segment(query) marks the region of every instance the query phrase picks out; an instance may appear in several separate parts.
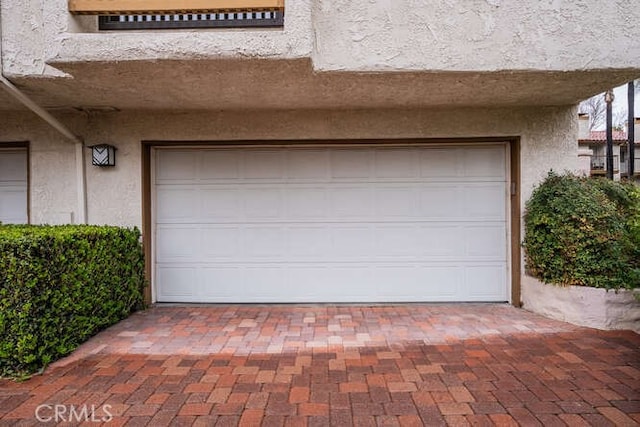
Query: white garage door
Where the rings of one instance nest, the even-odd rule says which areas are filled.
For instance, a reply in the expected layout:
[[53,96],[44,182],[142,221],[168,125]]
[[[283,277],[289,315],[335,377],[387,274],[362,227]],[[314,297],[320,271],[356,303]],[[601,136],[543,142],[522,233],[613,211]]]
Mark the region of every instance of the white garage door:
[[0,149],[0,222],[7,224],[11,223],[20,224],[27,223],[28,218],[27,211],[27,150],[4,150]]
[[264,148],[171,150],[158,148],[155,155],[155,267],[156,299],[161,302],[385,302],[416,301],[507,301],[507,255],[505,146],[457,147],[447,148]]

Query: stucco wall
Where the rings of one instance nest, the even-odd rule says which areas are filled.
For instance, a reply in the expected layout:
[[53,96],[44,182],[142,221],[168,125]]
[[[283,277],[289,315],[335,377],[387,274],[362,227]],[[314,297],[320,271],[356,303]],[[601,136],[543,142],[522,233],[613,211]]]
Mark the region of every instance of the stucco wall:
[[[72,222],[77,214],[77,205],[75,151],[74,144],[69,142],[55,130],[31,113],[27,112],[14,112],[0,111],[0,145],[4,142],[15,142],[30,141],[29,165],[30,218],[31,223],[41,223],[58,224]],[[82,119],[77,117],[65,121],[75,128]]]
[[[485,0],[422,2],[376,0],[361,2],[338,0],[287,0],[284,28],[117,31],[87,32],[89,17],[76,18],[68,12],[67,0],[3,0],[0,4],[3,74],[45,108],[91,109],[109,107],[125,110],[226,110],[445,108],[495,108],[570,105],[612,86],[637,78],[640,72],[640,25],[640,9],[632,7],[632,1],[560,0],[550,2]],[[12,100],[0,90],[0,110],[16,108]]]
[[[347,139],[473,137],[486,136],[521,136],[522,202],[528,199],[533,185],[541,180],[551,168],[557,171],[575,170],[577,166],[577,126],[574,107],[548,108],[427,110],[298,111],[225,113],[215,112],[120,112],[88,117],[60,117],[63,121],[84,138],[86,145],[109,143],[117,147],[117,166],[113,169],[92,167],[87,156],[88,221],[95,224],[141,225],[141,140],[194,141],[261,139]],[[32,222],[59,222],[61,212],[76,211],[75,157],[73,145],[64,142],[53,130],[30,113],[10,113],[0,132],[0,141],[30,140],[31,144]]]
[[82,31],[94,27],[86,22],[98,18],[76,17],[68,13],[67,0],[3,0],[0,5],[3,28],[3,57],[5,74],[14,77],[45,73],[52,76],[58,74],[52,69],[45,69],[45,63],[51,61],[60,62],[150,60],[168,59],[183,60],[198,60],[224,57],[247,58],[273,58],[284,59],[310,57],[313,43],[313,33],[311,23],[311,0],[298,0],[287,2],[287,19],[284,29],[250,29],[147,31],[87,33]]
[[529,0],[510,2],[499,0],[440,1],[374,0],[363,2],[347,0],[287,0],[284,30],[187,31],[80,33],[91,26],[67,13],[67,0],[2,0],[2,11],[5,72],[14,76],[44,73],[46,62],[117,61],[167,59],[198,60],[230,56],[238,58],[291,58],[312,57],[316,70],[362,71],[397,70],[467,71],[624,69],[640,67],[640,47],[636,41],[640,36],[640,10],[634,0],[584,0],[577,2],[570,0],[545,1]]
[[314,63],[318,70],[358,70],[421,69],[458,71],[465,70],[545,70],[598,69],[622,67],[638,67],[640,59],[640,47],[636,41],[639,37],[640,9],[633,0],[602,1],[598,0],[562,0],[550,1],[528,0],[512,1],[492,0],[442,1],[373,0],[366,2],[346,0],[315,0],[313,20],[316,36]]

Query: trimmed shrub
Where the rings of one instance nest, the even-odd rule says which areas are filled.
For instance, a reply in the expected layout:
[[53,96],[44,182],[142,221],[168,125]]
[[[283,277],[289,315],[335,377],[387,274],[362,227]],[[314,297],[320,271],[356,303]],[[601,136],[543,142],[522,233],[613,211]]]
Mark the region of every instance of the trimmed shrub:
[[143,308],[144,259],[138,230],[107,226],[0,226],[0,375],[16,376],[34,372],[55,360],[70,353],[80,344],[99,331],[125,318],[135,310]]
[[582,178],[570,174],[560,176],[552,172],[534,191],[526,206],[524,243],[527,273],[546,283],[583,286],[611,289],[632,289],[640,286],[640,192],[634,184],[625,184],[603,179]]

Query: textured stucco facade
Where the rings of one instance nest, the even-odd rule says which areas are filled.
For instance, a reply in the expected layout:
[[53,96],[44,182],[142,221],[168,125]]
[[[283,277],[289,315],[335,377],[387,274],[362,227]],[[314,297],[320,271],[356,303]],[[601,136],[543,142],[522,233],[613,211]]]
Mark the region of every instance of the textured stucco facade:
[[[3,72],[44,107],[93,107],[114,106],[121,109],[258,109],[405,108],[569,105],[640,75],[640,27],[640,11],[632,0],[536,1],[511,2],[495,0],[409,2],[380,0],[361,2],[338,0],[287,0],[284,27],[272,29],[231,29],[97,32],[95,17],[73,16],[67,11],[67,0],[3,0],[1,7]],[[0,109],[12,109],[16,103],[0,94]]]
[[[484,110],[465,109],[447,110],[374,110],[336,111],[216,112],[120,112],[79,118],[61,117],[73,130],[85,137],[86,145],[109,143],[117,146],[117,166],[113,168],[96,168],[87,163],[88,222],[96,224],[141,225],[141,141],[210,141],[251,140],[360,139],[505,137],[518,136],[521,142],[521,172],[522,204],[528,198],[534,184],[540,181],[551,168],[557,171],[575,170],[577,166],[577,130],[574,107],[552,107]],[[59,222],[60,214],[72,212],[76,209],[75,161],[73,144],[66,142],[31,113],[3,113],[7,123],[0,132],[0,141],[28,140],[31,144],[30,174],[33,191],[31,195],[32,222],[36,223]]]
[[500,0],[444,1],[421,2],[381,0],[362,2],[344,0],[299,0],[286,2],[286,21],[283,29],[275,31],[171,31],[151,34],[147,32],[98,34],[88,18],[71,16],[67,9],[67,0],[5,0],[2,4],[5,45],[5,66],[9,74],[31,74],[43,70],[43,63],[172,59],[197,60],[227,56],[278,58],[312,57],[315,69],[348,71],[411,70],[488,71],[509,70],[575,70],[638,67],[640,48],[636,43],[640,13],[633,0],[585,0],[578,2],[567,0],[548,1],[526,0],[515,3]]
[[17,112],[1,111],[0,116],[0,148],[3,142],[29,142],[30,146],[29,159],[29,186],[30,222],[37,224],[47,223],[54,224],[74,223],[77,219],[77,186],[75,168],[75,158],[74,145],[32,113],[28,112]]
[[[416,2],[387,0],[367,2],[357,2],[346,0],[321,0],[314,3],[314,19],[316,38],[314,61],[316,68],[324,70],[361,70],[420,69],[462,71],[467,70],[488,71],[511,70],[566,70],[611,68],[613,63],[622,68],[636,67],[640,48],[629,36],[635,31],[640,14],[633,1],[524,1],[512,2],[499,0],[435,1],[421,2],[425,7],[416,6]],[[619,42],[629,44],[625,53],[610,47]]]

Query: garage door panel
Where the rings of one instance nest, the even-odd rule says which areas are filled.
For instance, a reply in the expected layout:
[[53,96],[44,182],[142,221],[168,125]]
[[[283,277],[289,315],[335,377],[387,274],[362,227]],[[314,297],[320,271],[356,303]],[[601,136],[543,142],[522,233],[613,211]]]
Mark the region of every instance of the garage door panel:
[[206,260],[226,261],[236,259],[243,255],[242,238],[242,228],[239,226],[211,226],[207,225],[200,228],[200,235],[206,244],[202,244],[202,257]]
[[374,190],[370,188],[351,186],[339,186],[330,192],[328,197],[331,204],[331,216],[338,220],[345,219],[345,220],[358,219],[368,219],[373,217],[374,203]]
[[375,156],[374,165],[374,176],[378,178],[413,179],[419,177],[419,162],[415,155],[415,150],[401,149],[381,149],[374,152]]
[[156,262],[163,262],[193,261],[199,259],[199,250],[201,246],[200,238],[201,232],[198,228],[192,227],[170,226],[158,226],[156,233]]
[[458,265],[452,264],[447,265],[441,265],[423,266],[420,270],[422,280],[421,285],[421,296],[420,300],[447,301],[465,301],[465,297],[460,291],[464,280],[462,268]]
[[502,260],[506,258],[506,247],[503,243],[506,238],[506,230],[503,224],[498,223],[494,225],[489,224],[474,226],[466,226],[463,231],[465,236],[464,241],[465,243],[464,252],[467,256],[475,258],[487,258],[491,260]]
[[162,265],[157,265],[157,271],[156,278],[158,294],[158,300],[163,301],[185,302],[192,301],[197,301],[198,293],[198,283],[197,276],[198,272],[195,267],[181,267]]
[[295,187],[288,190],[284,194],[286,213],[286,218],[290,218],[293,220],[311,220],[325,218],[327,217],[328,204],[325,187],[316,187],[304,186],[302,187]]
[[[385,300],[398,301],[422,301],[426,298],[433,301],[439,301],[456,298],[459,292],[461,271],[455,266],[434,266],[426,267],[417,265],[412,267],[400,266],[386,266],[382,265],[375,269],[376,280],[378,281],[377,294]],[[392,287],[386,283],[393,283]]]
[[394,225],[381,225],[376,228],[374,235],[376,252],[378,256],[387,257],[395,257],[399,256],[415,258],[423,252],[424,242],[421,238],[425,238],[421,234],[421,228],[418,223],[413,225],[400,226]]
[[480,300],[496,300],[504,295],[507,289],[506,278],[506,267],[502,264],[495,264],[493,265],[470,265],[465,267],[465,294],[469,296],[469,301]]
[[22,224],[27,223],[28,217],[28,186],[27,179],[28,171],[27,160],[28,155],[26,150],[0,150],[0,222],[11,224]]
[[[374,268],[375,274],[375,281],[374,294],[385,299],[389,299],[394,297],[403,298],[414,298],[416,294],[416,290],[424,287],[425,284],[424,277],[420,274],[419,267],[415,265],[393,265],[389,266],[379,265]],[[388,284],[394,284],[390,287]]]
[[462,209],[465,213],[466,217],[473,218],[477,221],[505,221],[506,213],[505,201],[506,193],[504,181],[497,183],[487,183],[470,185],[464,188],[462,195]]
[[222,266],[214,268],[206,267],[200,269],[198,280],[202,300],[213,302],[234,301],[238,294],[247,294],[249,290],[245,287],[246,279],[244,269],[234,266],[229,266],[225,267]]
[[213,151],[202,151],[197,154],[200,165],[200,171],[199,179],[209,181],[234,181],[241,178],[240,168],[241,166],[241,158],[238,152],[229,150],[217,150]]
[[457,184],[442,184],[440,185],[427,185],[420,189],[418,200],[418,208],[416,213],[419,217],[424,219],[439,220],[457,218],[465,214],[461,210],[462,203],[461,198],[461,193],[458,188]]
[[288,180],[297,181],[315,181],[319,180],[326,181],[329,177],[330,153],[326,150],[300,150],[298,151],[291,151],[287,152],[287,171],[286,176]]
[[0,151],[0,185],[21,185],[27,181],[27,156],[26,149],[22,151]]
[[192,151],[159,151],[156,158],[156,183],[161,184],[168,181],[174,183],[179,183],[194,182],[198,174],[198,152]]
[[461,253],[460,249],[462,240],[464,236],[459,226],[448,224],[435,223],[422,226],[419,231],[421,249],[417,252],[429,259],[447,257],[460,257]]
[[328,225],[318,225],[316,226],[292,226],[286,236],[286,255],[292,259],[298,260],[326,260],[328,255],[334,253],[332,249],[332,236]]
[[198,222],[200,215],[200,198],[197,197],[198,191],[193,189],[182,186],[160,186],[157,190],[156,204],[157,220],[160,223]]
[[420,177],[429,179],[438,178],[449,178],[458,177],[460,174],[459,161],[458,161],[460,150],[458,149],[430,149],[428,150],[420,150],[420,154],[418,155],[420,172]]
[[286,270],[280,265],[275,266],[271,265],[262,265],[260,266],[249,266],[243,269],[243,273],[244,281],[242,285],[245,289],[244,295],[250,295],[253,300],[267,299],[274,296],[283,300],[287,300],[285,296],[296,292],[286,281]]
[[332,246],[335,256],[348,261],[364,259],[369,259],[375,255],[374,248],[374,242],[372,230],[372,226],[336,226],[331,229],[332,242]]
[[372,151],[368,150],[342,150],[338,149],[331,152],[331,177],[337,179],[367,179],[371,178],[373,166],[373,160]]
[[24,186],[0,186],[0,221],[7,224],[16,224],[25,223],[27,218],[27,188],[25,184]]
[[242,237],[243,251],[247,260],[260,259],[264,259],[283,258],[286,235],[285,228],[281,226],[249,226],[244,228]]
[[[164,277],[171,280],[164,288],[160,296],[180,302],[193,301],[193,298],[204,298],[212,302],[237,302],[238,294],[245,295],[245,302],[294,302],[317,301],[340,302],[360,301],[365,302],[388,301],[406,302],[427,300],[434,301],[475,301],[489,293],[485,292],[466,297],[460,290],[464,269],[451,265],[424,267],[359,264],[339,265],[320,267],[313,265],[296,265],[285,268],[276,265],[248,266],[221,266],[214,268],[162,268]],[[336,273],[350,283],[349,287],[335,280]],[[491,276],[491,272],[480,271],[485,275]]]
[[504,147],[486,147],[484,148],[478,148],[474,150],[463,150],[461,156],[463,166],[464,176],[470,178],[495,178],[499,179],[504,177],[505,153]]
[[[244,209],[244,220],[248,222],[254,222],[263,220],[278,219],[282,217],[284,208],[282,190],[277,187],[275,188],[261,187],[259,188],[249,188],[239,192],[242,194]],[[238,212],[241,216],[243,212]]]
[[[289,287],[288,292],[291,296],[291,300],[298,302],[311,301],[346,302],[351,301],[373,301],[362,296],[375,295],[375,287],[373,271],[369,266],[360,264],[347,265],[329,264],[323,267],[319,267],[315,265],[297,265],[287,271]],[[344,282],[335,280],[336,274],[352,285],[344,287]],[[278,296],[271,296],[277,300]]]
[[297,265],[287,269],[285,273],[286,278],[285,282],[287,286],[287,293],[296,295],[297,299],[303,297],[302,293],[295,290],[305,289],[304,293],[313,298],[321,297],[323,293],[329,294],[336,291],[332,288],[333,284],[332,277],[334,273],[330,271],[325,267],[320,267],[312,264],[310,265]]
[[[156,182],[156,254],[155,281],[159,301],[198,302],[323,302],[444,301],[503,301],[507,299],[506,169],[503,147],[486,149],[469,147],[392,149],[362,148],[185,150],[181,153],[160,150],[156,173],[164,178]],[[177,169],[191,167],[195,161],[195,172],[183,173]],[[483,166],[467,166],[470,160],[487,163]],[[176,154],[178,166],[171,164],[171,156]],[[163,174],[163,165],[171,169]]]
[[281,152],[273,150],[248,150],[242,152],[244,162],[243,176],[247,178],[263,180],[268,179],[283,179],[285,176],[285,158]]
[[202,217],[198,219],[203,222],[221,222],[226,221],[237,222],[239,216],[242,212],[241,208],[243,205],[242,194],[235,188],[225,186],[221,187],[211,187],[207,186],[200,189],[200,193],[199,197],[202,203]]
[[411,219],[415,218],[418,204],[417,201],[418,190],[411,186],[394,186],[390,187],[376,188],[375,205],[374,215],[383,219],[400,219],[404,218]]

